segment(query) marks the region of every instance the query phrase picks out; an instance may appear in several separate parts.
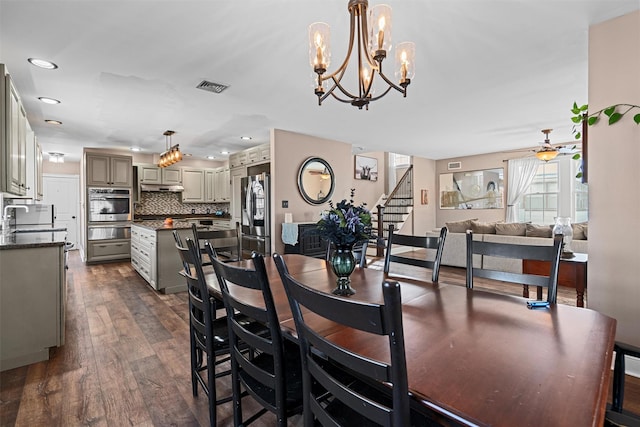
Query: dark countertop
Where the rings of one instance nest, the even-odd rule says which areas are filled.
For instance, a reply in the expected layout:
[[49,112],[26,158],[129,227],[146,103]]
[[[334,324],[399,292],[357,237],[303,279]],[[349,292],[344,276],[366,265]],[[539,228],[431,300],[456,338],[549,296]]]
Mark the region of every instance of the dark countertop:
[[55,246],[63,246],[66,241],[67,231],[51,231],[54,230],[61,230],[58,228],[53,228],[50,226],[17,226],[19,230],[30,229],[28,230],[42,229],[37,232],[21,232],[15,233],[13,227],[10,234],[0,235],[0,250],[15,249],[31,248]]
[[163,220],[169,217],[174,219],[196,219],[200,220],[204,219],[209,220],[230,220],[232,215],[227,214],[219,216],[212,214],[163,214],[159,215],[134,215],[134,222],[149,220]]
[[132,226],[139,226],[150,229],[158,231],[165,230],[170,230],[191,229],[192,227],[191,222],[186,220],[174,219],[173,224],[169,225],[164,224],[164,220],[152,220],[136,221],[132,223]]

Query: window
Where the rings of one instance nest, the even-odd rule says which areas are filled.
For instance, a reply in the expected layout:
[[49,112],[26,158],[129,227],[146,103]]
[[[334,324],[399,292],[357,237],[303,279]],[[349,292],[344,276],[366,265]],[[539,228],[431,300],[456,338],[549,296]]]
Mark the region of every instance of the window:
[[573,222],[582,222],[588,220],[588,187],[575,177],[579,165],[568,156],[564,156],[552,161],[540,163],[535,178],[519,203],[519,217],[520,221],[538,224],[551,224],[555,223],[555,217],[562,216],[570,217]]

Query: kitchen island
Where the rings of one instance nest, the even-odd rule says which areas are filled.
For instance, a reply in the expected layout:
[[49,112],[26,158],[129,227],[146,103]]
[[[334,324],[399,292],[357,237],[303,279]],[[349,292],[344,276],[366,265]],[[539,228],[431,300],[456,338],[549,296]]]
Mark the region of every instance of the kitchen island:
[[[174,219],[172,224],[165,224],[163,220],[150,220],[134,221],[131,225],[131,262],[134,269],[156,290],[166,294],[186,291],[184,277],[179,275],[182,265],[175,247],[175,241],[173,235],[173,230],[178,230],[183,241],[187,238],[193,238],[192,231],[192,224],[196,224],[200,229],[227,229],[230,223],[229,218],[184,218],[182,219]],[[209,225],[201,225],[205,220]]]
[[49,359],[49,347],[64,345],[66,286],[65,253],[66,231],[45,231],[13,233],[0,236],[0,371],[6,370]]

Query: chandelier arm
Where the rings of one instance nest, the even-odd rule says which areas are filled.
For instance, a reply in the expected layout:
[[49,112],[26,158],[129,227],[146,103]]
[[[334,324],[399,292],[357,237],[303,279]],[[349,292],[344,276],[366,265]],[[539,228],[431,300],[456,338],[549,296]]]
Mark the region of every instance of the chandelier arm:
[[392,88],[390,85],[383,93],[378,96],[374,97],[371,97],[369,100],[370,102],[375,101],[385,96]]
[[[350,10],[350,37],[348,51],[343,62],[339,68],[329,75],[325,76],[322,76],[322,81],[329,80],[327,79],[334,78],[338,74],[342,72],[343,73],[347,66],[352,53],[354,38],[355,14]],[[342,74],[339,79],[341,81]]]
[[345,99],[343,99],[339,97],[334,93],[331,93],[331,94],[334,98],[335,99],[341,102],[346,103],[351,103],[351,100]]
[[380,69],[378,73],[383,80],[391,87],[402,93],[406,95],[406,88],[404,88],[400,86],[398,86],[388,79],[384,74],[381,69]]
[[[368,39],[368,30],[366,12],[366,7],[363,8],[365,9],[360,11],[360,19],[362,30],[361,34],[360,34],[364,48],[365,56],[368,62],[372,69],[379,70],[379,65],[370,54],[368,47],[369,42]],[[359,6],[364,6],[363,4]]]
[[341,79],[346,71],[346,66],[338,78],[334,77],[332,77],[334,83],[330,89],[322,96],[319,99],[320,105],[322,101],[323,101],[339,86],[340,90],[346,95],[348,96],[352,96],[352,95],[348,93],[345,89],[340,86],[339,83]]
[[334,86],[330,92],[333,92],[333,90],[336,87],[346,96],[352,99],[359,99],[359,97],[355,95],[352,94],[341,85],[339,80],[334,79]]

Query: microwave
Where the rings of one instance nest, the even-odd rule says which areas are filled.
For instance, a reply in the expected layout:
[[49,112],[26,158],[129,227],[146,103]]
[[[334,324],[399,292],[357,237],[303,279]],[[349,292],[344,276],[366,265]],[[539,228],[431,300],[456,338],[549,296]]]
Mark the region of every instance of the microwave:
[[88,188],[88,195],[89,222],[101,222],[124,221],[130,221],[132,205],[131,200],[131,189],[107,188]]

